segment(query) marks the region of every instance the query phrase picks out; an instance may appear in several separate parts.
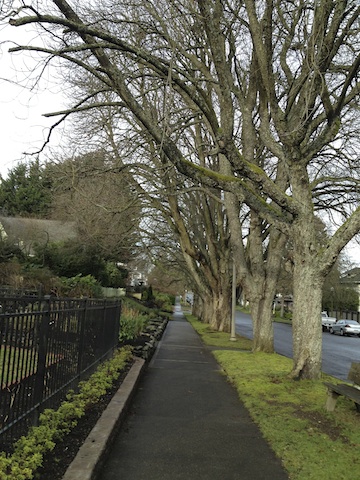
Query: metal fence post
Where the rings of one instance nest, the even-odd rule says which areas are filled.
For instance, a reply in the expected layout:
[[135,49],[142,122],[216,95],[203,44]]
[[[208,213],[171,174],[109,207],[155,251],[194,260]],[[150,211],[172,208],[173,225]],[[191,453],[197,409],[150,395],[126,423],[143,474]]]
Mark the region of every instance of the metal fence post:
[[101,335],[101,354],[102,356],[105,352],[106,348],[106,340],[107,320],[108,317],[107,313],[107,299],[103,299],[103,314],[102,318]]
[[117,347],[119,343],[120,329],[120,320],[122,307],[122,303],[121,300],[117,300],[117,308],[115,316],[115,333],[114,331],[115,336],[114,343],[115,343],[114,347],[116,348]]
[[82,314],[80,317],[80,327],[79,336],[80,334],[79,345],[78,358],[77,373],[79,377],[79,379],[82,371],[82,369],[83,359],[85,347],[85,327],[87,319],[88,299],[89,298],[85,298],[84,301],[84,305]]
[[38,337],[38,347],[37,364],[35,376],[34,395],[34,404],[35,408],[34,412],[33,423],[36,427],[38,425],[39,413],[39,407],[42,402],[44,389],[46,368],[47,346],[50,321],[50,296],[44,296],[44,305],[40,319],[40,323]]

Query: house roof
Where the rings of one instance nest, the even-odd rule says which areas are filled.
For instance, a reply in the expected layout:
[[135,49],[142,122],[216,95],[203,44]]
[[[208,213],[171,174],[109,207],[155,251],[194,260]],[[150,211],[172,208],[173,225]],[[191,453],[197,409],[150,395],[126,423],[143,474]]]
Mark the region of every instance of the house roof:
[[358,284],[360,284],[360,268],[353,268],[345,273],[341,278],[341,283]]
[[50,242],[59,242],[71,239],[76,238],[77,234],[76,226],[75,222],[66,222],[62,221],[28,218],[0,216],[0,235],[3,239],[6,238],[18,245],[29,253],[32,251],[32,246],[34,243],[43,244]]

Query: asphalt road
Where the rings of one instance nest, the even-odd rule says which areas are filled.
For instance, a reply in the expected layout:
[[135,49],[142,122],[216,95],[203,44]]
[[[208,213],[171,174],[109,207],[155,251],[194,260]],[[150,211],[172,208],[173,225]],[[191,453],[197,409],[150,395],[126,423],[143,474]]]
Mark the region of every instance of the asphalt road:
[[[338,335],[333,335],[324,331],[323,336],[322,371],[326,373],[343,380],[346,380],[348,372],[350,368],[351,362],[360,362],[360,337],[342,337]],[[274,322],[274,345],[276,353],[292,358],[292,330],[291,325]],[[239,334],[248,338],[252,338],[253,334],[252,329],[252,324],[250,315],[236,311],[236,332]]]

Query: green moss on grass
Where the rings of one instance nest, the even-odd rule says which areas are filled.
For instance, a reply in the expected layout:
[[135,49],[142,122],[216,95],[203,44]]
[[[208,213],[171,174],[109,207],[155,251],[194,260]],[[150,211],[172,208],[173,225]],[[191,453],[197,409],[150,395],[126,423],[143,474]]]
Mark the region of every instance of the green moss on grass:
[[188,321],[192,324],[195,329],[201,336],[203,341],[206,345],[224,348],[239,350],[243,350],[250,351],[252,347],[252,341],[243,337],[236,335],[237,341],[231,341],[229,333],[215,331],[211,329],[209,325],[201,322],[194,316],[189,314],[185,314]]
[[285,467],[293,480],[315,479],[314,480],[360,479],[360,471],[356,467],[360,462],[359,454],[360,438],[360,416],[356,411],[353,404],[344,398],[340,399],[334,413],[326,412],[324,408],[327,393],[322,380],[297,382],[287,377],[292,365],[292,360],[275,354],[233,352],[229,351],[215,351],[214,355],[236,388],[240,397],[277,455],[282,459]]

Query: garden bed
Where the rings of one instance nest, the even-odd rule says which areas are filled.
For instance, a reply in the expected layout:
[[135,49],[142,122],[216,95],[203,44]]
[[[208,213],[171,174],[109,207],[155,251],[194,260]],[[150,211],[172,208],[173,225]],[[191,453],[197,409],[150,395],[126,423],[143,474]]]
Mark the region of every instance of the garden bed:
[[[121,373],[113,388],[88,410],[85,416],[81,418],[75,428],[68,434],[55,446],[54,450],[45,455],[42,468],[36,474],[35,478],[38,480],[61,480],[68,467],[77,454],[79,449],[97,422],[103,412],[116,392],[120,387],[130,368],[133,363],[129,363]],[[124,343],[132,346],[134,355],[149,361],[156,349],[157,344],[161,337],[166,327],[168,319],[154,319],[148,324],[146,330],[135,339]]]

